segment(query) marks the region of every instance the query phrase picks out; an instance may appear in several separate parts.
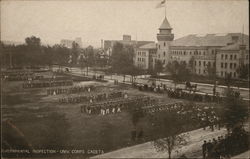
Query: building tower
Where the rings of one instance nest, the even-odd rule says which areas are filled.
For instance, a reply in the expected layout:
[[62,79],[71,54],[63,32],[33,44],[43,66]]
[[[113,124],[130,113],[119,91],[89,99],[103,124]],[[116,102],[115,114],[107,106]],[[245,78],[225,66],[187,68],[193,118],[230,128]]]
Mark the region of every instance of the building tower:
[[164,67],[170,60],[170,56],[171,52],[170,48],[171,42],[172,42],[174,38],[174,34],[171,33],[172,29],[172,28],[169,23],[166,17],[165,18],[162,23],[159,29],[159,33],[157,35],[158,44],[157,45],[157,60],[160,60],[162,63]]

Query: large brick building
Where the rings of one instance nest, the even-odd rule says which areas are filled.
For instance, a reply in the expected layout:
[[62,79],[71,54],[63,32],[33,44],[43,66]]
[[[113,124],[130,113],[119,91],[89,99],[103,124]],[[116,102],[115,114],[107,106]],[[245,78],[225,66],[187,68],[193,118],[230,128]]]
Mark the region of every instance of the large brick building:
[[146,69],[154,68],[155,62],[160,59],[164,67],[168,62],[174,61],[183,62],[189,65],[191,58],[193,61],[192,72],[199,75],[208,75],[208,67],[214,68],[217,76],[220,77],[225,77],[226,74],[231,74],[233,78],[238,78],[237,68],[241,65],[249,65],[249,36],[241,33],[210,34],[199,35],[197,34],[190,35],[177,39],[173,41],[174,37],[170,24],[165,17],[159,29],[157,36],[158,43],[152,43],[142,46],[137,49],[135,60],[135,65],[141,68]]

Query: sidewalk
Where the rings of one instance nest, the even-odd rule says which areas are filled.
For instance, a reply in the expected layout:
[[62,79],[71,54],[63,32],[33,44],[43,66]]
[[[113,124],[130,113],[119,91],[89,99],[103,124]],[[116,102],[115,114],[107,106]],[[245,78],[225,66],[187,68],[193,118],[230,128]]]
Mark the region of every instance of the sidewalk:
[[[195,130],[185,133],[189,136],[187,140],[188,141],[187,145],[186,145],[175,150],[173,150],[172,154],[172,158],[177,157],[183,154],[184,154],[188,157],[199,156],[201,156],[201,145],[203,144],[203,140],[209,140],[221,135],[226,134],[226,129],[216,130],[212,132],[212,131],[208,130],[198,129],[199,130]],[[166,158],[168,157],[168,153],[164,151],[165,152],[157,152],[154,147],[152,142],[146,142],[146,143],[124,148],[114,151],[92,157],[93,158]]]
[[249,150],[245,152],[236,156],[232,157],[232,159],[249,159],[250,157],[250,150]]

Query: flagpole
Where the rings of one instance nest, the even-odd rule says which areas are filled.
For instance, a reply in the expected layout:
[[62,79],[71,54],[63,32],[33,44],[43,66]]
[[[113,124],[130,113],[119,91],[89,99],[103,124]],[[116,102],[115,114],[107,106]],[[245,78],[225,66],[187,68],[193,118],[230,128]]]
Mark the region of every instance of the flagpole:
[[164,3],[165,11],[165,19],[166,17],[166,2]]

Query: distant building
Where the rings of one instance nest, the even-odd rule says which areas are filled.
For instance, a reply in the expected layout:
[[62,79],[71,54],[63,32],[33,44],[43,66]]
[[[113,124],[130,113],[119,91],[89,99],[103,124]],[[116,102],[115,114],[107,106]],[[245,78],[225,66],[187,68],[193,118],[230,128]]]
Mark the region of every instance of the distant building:
[[154,42],[152,41],[141,41],[131,40],[131,36],[129,35],[123,35],[123,39],[121,40],[104,40],[104,51],[106,55],[111,56],[112,52],[112,49],[114,45],[118,42],[124,44],[122,45],[126,45],[133,46],[135,48],[139,48],[137,47],[150,43]]
[[72,48],[72,43],[75,42],[79,45],[80,49],[82,46],[82,41],[80,37],[78,37],[74,40],[62,39],[60,43],[61,45],[67,47],[68,48]]
[[148,69],[154,69],[156,59],[157,55],[156,57],[157,49],[157,44],[155,43],[151,43],[144,45],[138,48],[137,47],[134,63],[135,61],[135,65],[140,68],[143,69],[147,70]]

